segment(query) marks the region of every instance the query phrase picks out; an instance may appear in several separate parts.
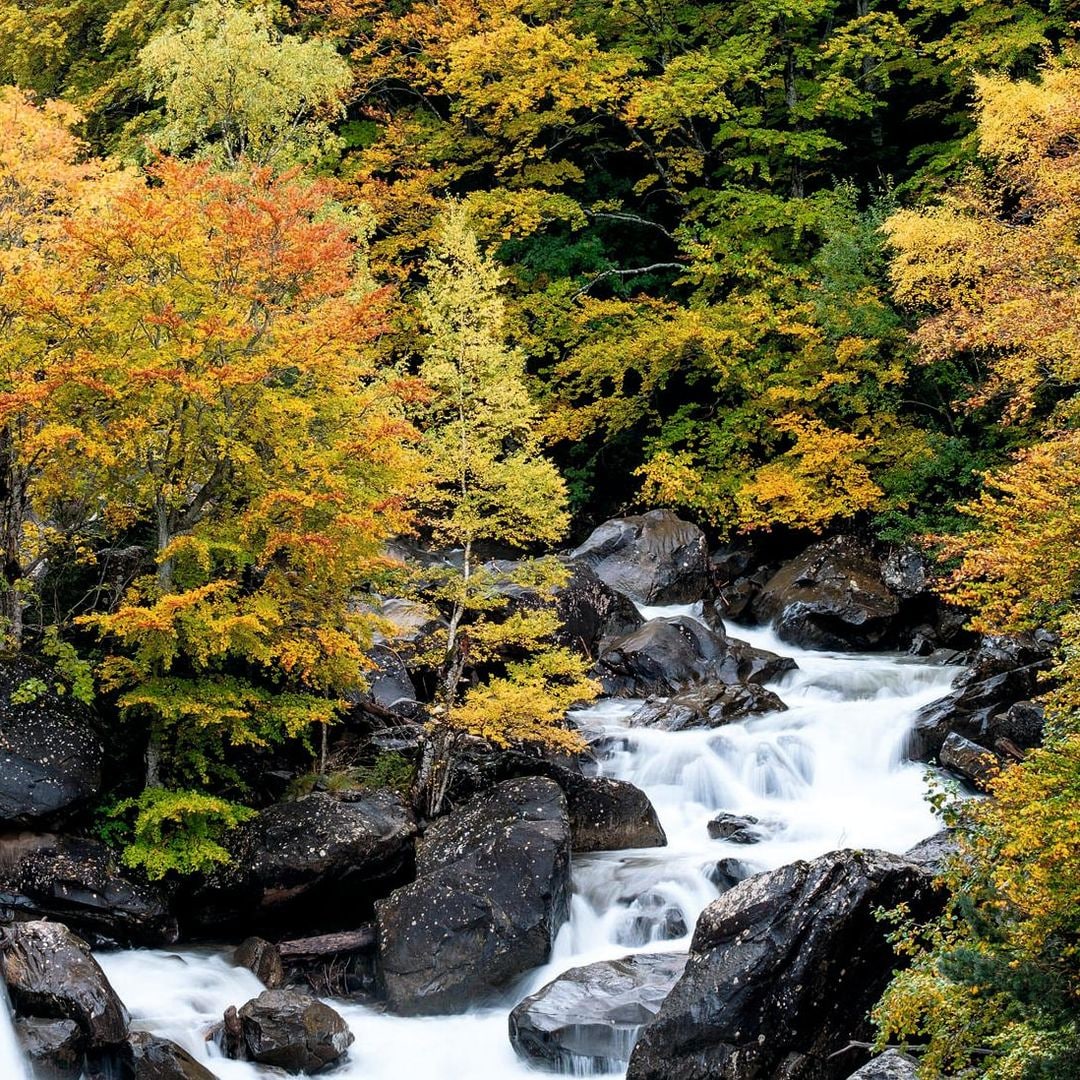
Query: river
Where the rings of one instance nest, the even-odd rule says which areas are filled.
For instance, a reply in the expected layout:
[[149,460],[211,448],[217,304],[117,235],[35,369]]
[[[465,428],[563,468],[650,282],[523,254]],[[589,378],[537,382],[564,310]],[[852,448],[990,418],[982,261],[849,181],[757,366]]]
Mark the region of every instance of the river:
[[[509,990],[503,1007],[441,1018],[403,1019],[348,1002],[333,1002],[357,1036],[347,1063],[332,1072],[336,1080],[515,1080],[538,1075],[515,1056],[507,1037],[507,1013],[517,1001],[568,968],[637,951],[686,951],[698,913],[718,894],[709,874],[721,859],[737,859],[755,872],[843,847],[877,847],[900,853],[937,829],[925,797],[924,766],[901,761],[902,743],[918,708],[946,693],[957,670],[894,655],[832,654],[791,649],[763,630],[733,629],[749,643],[794,657],[800,667],[772,685],[790,709],[718,729],[672,733],[625,726],[639,702],[604,700],[577,716],[590,732],[601,729],[607,749],[600,766],[602,773],[638,784],[652,799],[669,839],[665,848],[584,855],[574,859],[571,915],[555,942],[551,961]],[[229,964],[226,951],[186,948],[175,952],[145,950],[100,954],[98,958],[133,1017],[134,1025],[180,1042],[223,1080],[252,1080],[272,1074],[256,1066],[221,1059],[202,1033],[231,1005],[240,1005],[263,989],[252,974]],[[767,835],[752,847],[708,838],[706,824],[719,810],[756,816]],[[646,616],[694,614],[694,608],[645,609]]]

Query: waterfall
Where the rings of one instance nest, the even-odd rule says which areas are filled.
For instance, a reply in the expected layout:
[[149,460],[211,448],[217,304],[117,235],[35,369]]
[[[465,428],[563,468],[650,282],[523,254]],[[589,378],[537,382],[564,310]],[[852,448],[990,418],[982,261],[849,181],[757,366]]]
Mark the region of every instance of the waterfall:
[[[686,951],[699,912],[715,897],[724,874],[760,871],[843,847],[878,847],[901,853],[939,827],[925,800],[924,766],[901,760],[902,743],[918,708],[947,693],[956,670],[900,656],[836,654],[792,650],[765,631],[736,629],[732,634],[796,659],[800,667],[772,686],[790,709],[715,729],[671,732],[627,727],[627,720],[641,702],[606,700],[581,712],[581,726],[604,737],[601,773],[634,782],[652,798],[669,840],[665,848],[583,855],[574,859],[571,916],[558,935],[549,964],[525,977],[507,995],[505,1006],[448,1017],[405,1019],[353,1004],[334,1002],[357,1036],[349,1061],[333,1074],[339,1080],[525,1080],[538,1074],[516,1058],[507,1038],[507,1013],[515,1003],[570,967],[640,951]],[[231,967],[220,953],[190,950],[182,953],[126,952],[100,955],[99,960],[139,1025],[180,1042],[224,1080],[252,1080],[261,1075],[255,1066],[212,1058],[201,1033],[229,1004],[241,1004],[261,989],[250,972]],[[710,839],[706,825],[720,811],[757,817],[764,838],[751,846]],[[647,616],[699,613],[695,607],[647,609]]]
[[29,1080],[30,1072],[21,1048],[17,1040],[12,1019],[12,1012],[5,982],[0,979],[0,1076],[8,1080]]

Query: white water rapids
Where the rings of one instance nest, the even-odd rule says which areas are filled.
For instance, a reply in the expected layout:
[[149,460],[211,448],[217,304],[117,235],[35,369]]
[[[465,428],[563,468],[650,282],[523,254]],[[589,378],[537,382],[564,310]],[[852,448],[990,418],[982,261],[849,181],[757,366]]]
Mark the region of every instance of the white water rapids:
[[[352,1004],[333,1002],[357,1036],[346,1064],[332,1072],[336,1080],[536,1080],[538,1074],[516,1058],[507,1037],[507,1014],[515,1003],[570,967],[640,951],[686,951],[699,912],[718,894],[707,873],[720,860],[734,858],[759,871],[843,847],[878,847],[900,853],[938,829],[925,799],[924,766],[901,762],[900,751],[914,714],[921,706],[947,693],[956,671],[897,656],[833,654],[793,650],[765,631],[734,628],[735,636],[795,658],[800,667],[773,685],[790,710],[715,729],[674,733],[626,727],[626,720],[641,702],[606,700],[579,715],[584,727],[603,730],[609,749],[600,766],[603,774],[628,780],[645,790],[656,807],[669,841],[664,848],[585,855],[574,858],[571,915],[556,941],[550,963],[527,976],[507,994],[504,1007],[442,1018],[404,1019]],[[223,1060],[202,1034],[231,1005],[239,1006],[263,989],[251,973],[231,966],[225,954],[210,950],[134,951],[99,955],[99,960],[138,1026],[179,1042],[224,1080],[252,1080],[272,1074],[254,1065]],[[768,837],[752,847],[708,838],[706,823],[720,811],[754,815],[768,828]],[[645,616],[693,614],[693,608],[653,608]]]

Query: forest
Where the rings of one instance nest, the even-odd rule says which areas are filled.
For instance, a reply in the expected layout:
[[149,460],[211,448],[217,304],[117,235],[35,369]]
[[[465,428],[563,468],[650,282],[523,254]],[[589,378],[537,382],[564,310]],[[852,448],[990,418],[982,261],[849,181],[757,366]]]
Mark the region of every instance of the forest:
[[[1054,0],[0,0],[0,922],[39,907],[11,838],[27,829],[98,845],[110,879],[162,903],[184,941],[378,929],[373,981],[394,1012],[427,1013],[393,950],[390,890],[447,869],[443,843],[478,792],[497,806],[507,783],[549,783],[619,745],[566,718],[640,696],[708,712],[707,727],[771,712],[804,663],[726,637],[756,622],[799,649],[910,655],[966,672],[909,711],[952,693],[953,711],[911,757],[932,774],[927,800],[951,844],[930,885],[908,886],[866,857],[885,980],[856,1008],[842,1043],[808,1050],[803,1072],[739,1052],[662,1060],[661,1039],[696,1047],[705,1035],[664,1034],[730,892],[700,916],[688,968],[628,1062],[633,1080],[881,1079],[1070,1080],[1080,1072],[1080,4]],[[373,800],[409,834],[360,886],[336,879],[318,903],[363,909],[352,921],[307,907],[262,921],[236,899],[245,845],[281,807],[322,801],[350,815]],[[695,586],[621,587],[601,569],[629,544],[626,522],[692,562]],[[691,635],[699,666],[686,678],[648,673],[628,644],[645,617]],[[848,607],[794,632],[795,601],[769,607],[789,566],[792,591],[833,572]],[[88,925],[52,907],[95,945],[159,945],[157,933]],[[859,1060],[835,1057],[848,1039],[913,1071],[853,1073]],[[55,760],[101,758],[69,798]],[[82,1034],[78,1069],[95,1078],[94,1053],[118,1040]],[[996,722],[1039,714],[1034,738]],[[907,593],[878,564],[921,575]],[[551,940],[513,973],[547,963]],[[702,622],[661,606],[699,603]],[[281,895],[308,887],[281,870]],[[62,879],[47,859],[35,887]],[[30,1006],[8,977],[17,1018]]]

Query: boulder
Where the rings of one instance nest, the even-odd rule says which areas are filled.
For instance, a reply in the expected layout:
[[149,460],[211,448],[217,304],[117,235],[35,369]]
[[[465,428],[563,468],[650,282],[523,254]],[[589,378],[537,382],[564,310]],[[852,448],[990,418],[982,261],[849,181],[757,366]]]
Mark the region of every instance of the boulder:
[[756,648],[741,640],[728,637],[728,649],[729,657],[721,670],[726,680],[762,685],[775,681],[790,671],[796,670],[798,666],[794,659],[767,650]]
[[14,1022],[16,1037],[32,1069],[35,1080],[78,1080],[83,1071],[85,1037],[77,1022],[69,1019],[53,1020],[19,1017]]
[[665,510],[654,510],[643,515],[611,520],[599,526],[569,557],[588,564],[601,580],[615,590],[642,604],[657,605],[693,602],[703,598],[709,583],[708,551],[704,535],[698,527]]
[[951,829],[943,829],[921,841],[906,852],[903,857],[909,861],[923,866],[936,875],[943,872],[949,859],[959,852],[959,846]]
[[641,954],[570,969],[521,1002],[509,1016],[509,1037],[517,1053],[531,1063],[572,1075],[591,1075],[623,1069],[643,1025],[652,1020],[686,965],[686,956],[675,954]]
[[569,900],[570,825],[565,795],[554,781],[535,777],[503,782],[431,826],[417,853],[418,879],[376,904],[380,965],[388,1003],[395,1012],[414,1015],[452,1012],[476,1003],[528,969],[547,962],[555,934],[567,917]]
[[647,727],[670,731],[717,727],[756,715],[786,711],[787,707],[776,694],[759,684],[709,684],[687,690],[669,698],[651,698],[631,716],[628,722],[630,727]]
[[798,862],[744,880],[704,909],[696,928],[685,973],[667,997],[656,1019],[644,1029],[632,1055],[627,1080],[840,1080],[851,1071],[835,1053],[871,1033],[868,1016],[898,962],[874,913],[906,902],[916,920],[937,914],[943,899],[933,890],[931,874],[924,868],[882,851],[832,852],[810,862]]
[[120,870],[112,851],[99,841],[50,834],[20,834],[0,839],[0,909],[22,920],[46,918],[61,921],[95,945],[154,946],[176,942],[178,931],[175,917],[170,913],[164,896],[159,889]]
[[998,760],[994,754],[977,744],[954,731],[949,733],[945,740],[939,755],[940,764],[981,787],[997,772]]
[[891,1048],[883,1054],[876,1057],[848,1077],[848,1080],[917,1080],[917,1059]]
[[1033,660],[1027,652],[1019,650],[1011,655],[1020,665],[1008,668],[1006,658],[1000,650],[993,648],[976,654],[970,668],[959,676],[949,694],[923,707],[917,714],[906,743],[906,754],[909,759],[931,763],[938,760],[948,735],[954,732],[988,749],[993,749],[995,738],[1000,738],[1005,726],[996,720],[1017,702],[1025,702],[1036,693],[1040,672],[1046,667],[1046,658]]
[[986,725],[988,739],[993,740],[996,748],[998,740],[1005,739],[1024,750],[1038,747],[1042,743],[1045,714],[1044,706],[1030,701],[1020,701],[1011,705],[1004,711],[990,717]]
[[850,536],[837,536],[813,545],[774,574],[753,601],[752,612],[758,621],[772,625],[780,639],[801,647],[838,650],[869,649],[884,646],[894,635],[894,621],[901,610],[900,600],[882,578],[881,565],[871,550]]
[[[54,692],[55,674],[29,657],[6,655],[0,663],[0,827],[37,826],[60,823],[82,809],[100,791],[103,748],[92,724],[92,711],[69,695]],[[27,701],[14,702],[11,697],[31,683],[41,690]]]
[[105,1046],[123,1041],[127,1035],[128,1017],[126,1010],[85,942],[60,923],[37,921],[14,924],[0,931],[0,943],[7,985],[15,1012],[18,1016],[75,1021],[91,1047]]
[[286,980],[280,952],[276,944],[259,937],[249,937],[238,946],[233,955],[233,964],[246,968],[254,974],[266,988],[271,990],[280,988]]
[[413,876],[416,821],[403,799],[392,791],[346,793],[336,796],[318,791],[295,801],[272,805],[231,832],[228,844],[233,861],[215,873],[188,898],[183,914],[202,931],[247,930],[300,923],[307,929],[334,929],[355,925],[371,914],[373,902]]
[[256,998],[249,1001],[238,1010],[243,1056],[261,1065],[277,1067],[288,1073],[316,1074],[332,1065],[344,1056],[354,1039],[345,1021],[334,1009],[313,997],[296,991],[278,989],[265,991]]
[[367,654],[375,666],[369,675],[367,689],[356,699],[362,706],[369,703],[377,709],[407,717],[418,717],[422,712],[422,707],[417,699],[417,691],[404,661],[398,651],[386,645],[375,644]]
[[650,620],[635,632],[612,640],[600,654],[596,672],[606,693],[615,696],[644,697],[653,694],[671,694],[696,683],[734,681],[723,677],[724,665],[731,660],[726,639],[697,620],[683,616]]
[[579,853],[665,846],[667,841],[654,807],[646,794],[629,782],[612,778],[583,776],[559,768],[551,778],[558,781],[567,799],[570,825],[572,850]]
[[767,831],[760,826],[759,818],[749,815],[738,815],[730,813],[721,813],[708,822],[707,828],[708,834],[712,839],[718,839],[739,844],[756,844],[766,837]]
[[174,1042],[143,1031],[131,1033],[128,1038],[128,1052],[122,1055],[119,1076],[126,1080],[215,1080],[215,1074],[193,1057],[190,1053]]

